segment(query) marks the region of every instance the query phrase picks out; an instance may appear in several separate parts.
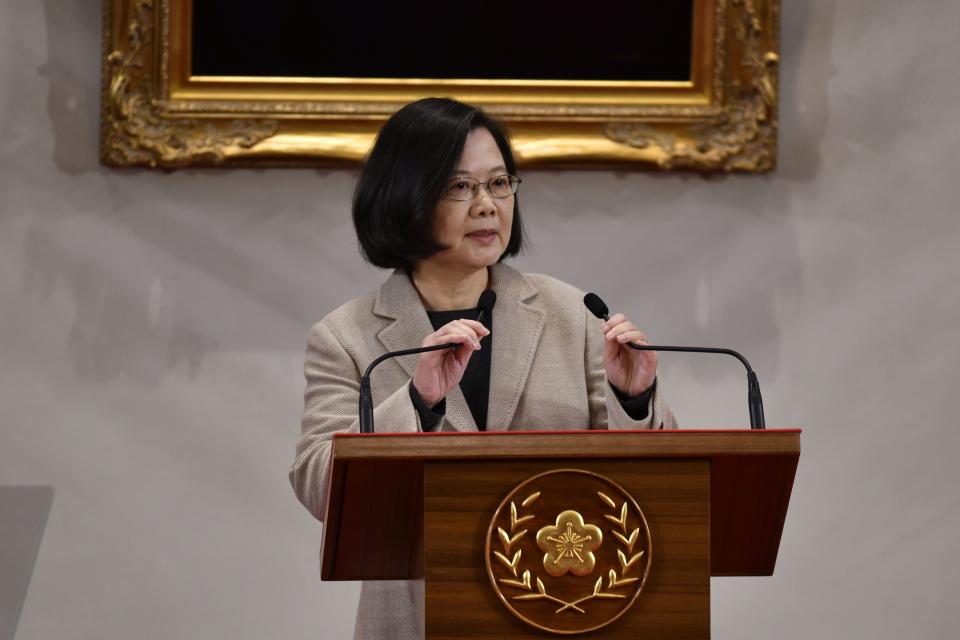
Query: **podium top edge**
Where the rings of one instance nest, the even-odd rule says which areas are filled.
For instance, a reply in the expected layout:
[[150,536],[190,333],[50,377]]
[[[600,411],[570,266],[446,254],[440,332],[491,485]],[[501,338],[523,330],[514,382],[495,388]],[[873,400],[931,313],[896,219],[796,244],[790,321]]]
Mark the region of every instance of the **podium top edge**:
[[472,432],[351,434],[336,434],[332,440],[334,460],[363,459],[421,459],[514,458],[568,458],[695,457],[710,458],[720,456],[800,456],[800,429],[747,430],[666,430],[624,431],[620,430]]
[[542,430],[480,431],[458,432],[454,431],[440,432],[388,432],[367,434],[350,432],[337,433],[332,436],[335,438],[417,437],[486,437],[523,436],[592,435],[612,436],[617,435],[642,435],[679,436],[693,434],[752,434],[756,435],[765,434],[802,434],[802,428],[769,428],[756,430],[748,429],[680,429],[658,430],[649,429],[641,430],[609,430],[605,429],[587,430]]

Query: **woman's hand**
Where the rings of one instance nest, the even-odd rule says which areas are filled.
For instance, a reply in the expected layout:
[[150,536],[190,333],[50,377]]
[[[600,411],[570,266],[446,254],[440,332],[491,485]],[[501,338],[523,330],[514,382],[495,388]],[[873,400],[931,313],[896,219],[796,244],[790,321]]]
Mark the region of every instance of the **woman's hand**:
[[421,346],[432,346],[447,343],[458,343],[457,349],[444,349],[420,354],[413,380],[413,385],[428,407],[433,407],[438,403],[460,382],[472,353],[480,348],[480,340],[491,332],[478,321],[462,319],[450,322],[425,338]]
[[617,313],[600,327],[605,338],[604,361],[607,378],[611,385],[624,394],[631,397],[639,396],[653,384],[656,374],[658,359],[657,353],[653,351],[639,351],[631,348],[625,343],[649,344],[646,335],[641,331],[622,314]]

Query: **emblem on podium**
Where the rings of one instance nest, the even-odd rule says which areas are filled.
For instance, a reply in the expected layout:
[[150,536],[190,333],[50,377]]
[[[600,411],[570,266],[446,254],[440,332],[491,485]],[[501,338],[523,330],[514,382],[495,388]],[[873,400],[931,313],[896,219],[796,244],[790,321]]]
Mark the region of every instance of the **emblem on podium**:
[[541,630],[565,635],[591,632],[610,624],[626,613],[639,597],[650,571],[652,551],[649,528],[643,513],[634,498],[613,480],[589,471],[574,469],[562,469],[536,475],[517,485],[503,500],[492,517],[486,538],[485,561],[489,579],[499,599],[519,619]]

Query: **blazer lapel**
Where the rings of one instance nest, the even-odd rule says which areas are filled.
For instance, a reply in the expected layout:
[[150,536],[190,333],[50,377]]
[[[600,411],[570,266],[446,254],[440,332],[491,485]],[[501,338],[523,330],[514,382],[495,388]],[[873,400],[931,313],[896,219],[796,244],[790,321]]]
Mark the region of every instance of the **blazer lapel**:
[[507,266],[499,264],[491,268],[493,282],[492,287],[497,294],[497,303],[493,312],[493,347],[487,425],[488,431],[503,431],[510,428],[534,358],[545,321],[545,312],[525,303],[537,293],[536,289],[522,274]]
[[[392,275],[380,288],[374,307],[374,314],[395,320],[378,333],[378,338],[388,352],[419,347],[425,337],[434,331],[418,293],[408,275],[400,270],[396,270]],[[445,420],[457,431],[478,431],[477,426],[459,386],[447,395]],[[412,380],[416,369],[417,355],[397,357],[393,359]],[[386,362],[380,366],[388,366]]]

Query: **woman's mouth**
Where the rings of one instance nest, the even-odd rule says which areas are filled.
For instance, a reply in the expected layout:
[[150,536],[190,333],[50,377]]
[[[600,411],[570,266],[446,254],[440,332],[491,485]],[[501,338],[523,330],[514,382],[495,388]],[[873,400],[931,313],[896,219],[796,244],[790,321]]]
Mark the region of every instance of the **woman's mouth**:
[[487,229],[485,230],[480,230],[469,233],[467,237],[482,244],[491,244],[496,238],[498,233],[494,230]]

